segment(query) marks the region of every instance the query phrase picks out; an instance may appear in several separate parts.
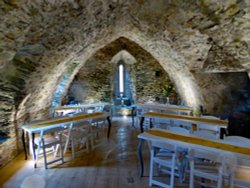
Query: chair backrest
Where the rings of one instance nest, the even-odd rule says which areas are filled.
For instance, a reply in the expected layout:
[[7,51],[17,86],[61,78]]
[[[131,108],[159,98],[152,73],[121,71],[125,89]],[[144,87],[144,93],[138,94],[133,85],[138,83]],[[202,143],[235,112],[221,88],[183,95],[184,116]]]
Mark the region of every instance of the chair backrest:
[[74,116],[77,112],[75,110],[74,112],[70,112],[66,114],[62,115],[65,116]]
[[80,115],[87,114],[87,112],[83,111],[84,112],[79,112],[74,114],[75,116]]
[[62,133],[64,129],[64,126],[62,125],[57,127],[46,129],[47,130],[42,130],[40,133],[40,137],[39,135],[40,138],[40,142],[44,137],[44,136],[49,134],[52,135],[56,136],[53,134]]
[[73,122],[72,127],[73,129],[82,128],[88,128],[90,126],[90,122],[85,120],[79,120],[81,121],[77,121]]
[[220,131],[220,127],[219,126],[202,123],[198,123],[200,124],[197,124],[197,130],[205,130],[217,133]]
[[94,113],[95,111],[95,107],[87,107],[85,110],[85,112],[90,113]]
[[[226,136],[228,137],[224,137],[225,142],[231,144],[248,148],[250,149],[250,139],[244,137],[238,136]],[[243,170],[243,174],[247,173],[244,170],[249,171],[250,167],[250,157],[248,156],[239,155],[235,154],[235,155],[237,159],[237,164],[236,168],[238,169],[241,174],[242,171],[240,170]],[[237,178],[233,180],[234,184],[234,185],[238,185],[240,187],[246,187],[246,188],[250,187],[250,183],[249,178],[244,179],[244,174],[242,179],[242,174],[241,177]],[[248,173],[247,176],[248,178]]]
[[179,120],[172,120],[174,121],[173,124],[178,127],[184,127],[189,130],[192,130],[192,122],[190,122]]
[[172,121],[168,119],[160,118],[154,118],[152,119],[153,127],[166,129],[170,126],[172,125]]
[[64,130],[64,126],[62,125],[54,128],[50,128],[42,131],[43,133],[43,135],[52,133],[59,132]]
[[97,107],[96,105],[94,112],[103,112],[104,110],[104,105],[98,105]]
[[154,110],[150,108],[146,107],[142,107],[142,113],[153,112],[154,112]]
[[163,113],[174,114],[179,114],[179,111],[178,110],[164,109]]
[[187,129],[182,127],[177,127],[179,126],[175,127],[177,126],[173,126],[168,128],[170,129],[168,130],[173,131],[179,133],[185,134],[189,134],[190,132],[191,131]]
[[136,115],[137,117],[141,117],[144,113],[151,112],[150,108],[139,106],[136,108]]
[[76,113],[77,109],[69,109],[67,110],[59,111],[57,115],[58,116],[65,116],[70,115]]
[[224,140],[235,143],[235,144],[239,144],[239,146],[248,147],[250,148],[250,139],[248,138],[243,137],[239,136],[227,136],[223,138],[225,139]]
[[172,144],[166,142],[160,141],[152,141],[151,144],[151,149],[157,147],[155,148],[163,149],[169,152],[175,152],[176,150],[176,146]]
[[91,119],[91,123],[101,122],[105,122],[107,118],[105,116],[103,117],[99,117],[93,118]]
[[200,117],[204,118],[213,119],[221,119],[219,117],[207,115],[203,115]]
[[201,130],[205,131],[210,132],[215,135],[216,135],[216,138],[220,138],[220,130],[221,130],[219,126],[215,125],[206,124],[200,123],[201,124],[197,124],[197,130],[199,131],[203,131]]
[[137,107],[136,110],[136,116],[140,116],[143,115],[144,111],[144,109],[140,107]]
[[[250,150],[250,139],[244,137],[238,136],[227,136],[225,137],[224,138],[224,139],[226,142],[227,143],[239,146],[249,148]],[[241,156],[239,156],[237,157],[238,165],[242,165],[246,166],[245,165],[250,167],[250,156],[249,158]]]
[[200,137],[204,138],[213,139],[218,139],[218,136],[214,133],[210,131],[202,130],[197,130],[199,131],[194,131],[193,134]]
[[103,108],[103,112],[106,112],[112,116],[112,105],[108,104],[110,105],[105,105]]
[[192,160],[192,158],[198,159],[197,158],[209,161],[214,161],[212,162],[221,163],[222,165],[223,161],[223,155],[218,153],[219,152],[209,150],[209,151],[204,149],[192,148],[189,152],[189,156]]
[[[197,125],[197,130],[205,130],[213,132],[216,134],[220,135],[220,127],[215,125],[212,125],[204,123],[200,123],[198,124]],[[211,119],[220,119],[219,117],[213,116],[201,116],[202,118]]]

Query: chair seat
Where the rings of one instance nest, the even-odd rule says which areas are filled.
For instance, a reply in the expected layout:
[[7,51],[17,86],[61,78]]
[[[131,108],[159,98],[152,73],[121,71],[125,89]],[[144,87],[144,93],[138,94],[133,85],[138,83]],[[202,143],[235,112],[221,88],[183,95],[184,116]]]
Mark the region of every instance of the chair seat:
[[212,180],[216,181],[218,180],[218,176],[216,175],[220,172],[219,171],[220,164],[216,163],[206,162],[198,162],[196,163],[195,164],[194,174],[196,175],[199,175],[201,177],[208,178]]

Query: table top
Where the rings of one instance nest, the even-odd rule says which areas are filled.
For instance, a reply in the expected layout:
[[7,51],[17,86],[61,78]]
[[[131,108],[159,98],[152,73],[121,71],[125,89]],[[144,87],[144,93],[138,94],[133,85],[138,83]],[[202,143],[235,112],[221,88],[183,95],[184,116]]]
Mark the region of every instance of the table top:
[[92,107],[96,107],[108,105],[112,105],[111,104],[105,103],[95,103],[93,104],[89,104],[75,105],[61,106],[55,107],[54,109],[55,111],[59,110],[63,110],[76,109],[81,108]]
[[228,122],[227,120],[213,119],[208,118],[204,117],[198,117],[182,115],[173,114],[163,113],[152,112],[148,112],[143,114],[144,117],[161,118],[166,118],[170,119],[181,120],[196,123],[203,123],[212,125],[216,125],[221,127],[226,128],[228,127]]
[[190,112],[192,111],[192,107],[182,106],[172,105],[168,105],[152,104],[137,104],[137,106],[141,107],[150,108],[165,109],[171,110],[182,111],[190,111]]
[[67,123],[70,123],[75,121],[92,119],[94,118],[98,118],[107,117],[108,115],[107,113],[103,112],[99,112],[95,113],[87,114],[82,114],[71,116],[65,116],[53,118],[51,119],[34,121],[27,124],[22,125],[22,129],[23,129],[29,132],[35,132],[41,130],[48,129],[57,126],[61,126]]
[[210,139],[199,137],[195,135],[189,134],[182,134],[162,129],[150,129],[138,135],[138,138],[143,139],[148,141],[152,141],[156,140],[161,141],[172,141],[172,142],[177,144],[188,148],[191,147],[199,147],[212,150],[219,150],[227,152],[231,152],[250,156],[250,150],[249,148],[236,145],[233,145],[231,142],[223,140],[217,139],[212,140]]

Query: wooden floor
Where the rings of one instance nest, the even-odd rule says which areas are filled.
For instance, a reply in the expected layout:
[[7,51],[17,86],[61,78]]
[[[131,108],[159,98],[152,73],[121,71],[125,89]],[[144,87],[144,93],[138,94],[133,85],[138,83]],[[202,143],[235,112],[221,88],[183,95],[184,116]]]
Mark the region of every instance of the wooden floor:
[[132,187],[147,187],[148,182],[147,177],[143,178],[139,178],[137,152],[136,154],[137,140],[137,134],[140,132],[136,129],[132,128],[128,120],[121,118],[113,118],[112,127],[111,138],[109,142],[105,139],[102,144],[98,146],[95,150],[77,155],[74,160],[71,159],[69,154],[66,158],[66,162],[62,165],[59,163],[46,170],[44,168],[41,159],[37,169],[33,169],[33,162],[31,159],[27,161],[24,160],[24,154],[19,155],[15,160],[0,170],[0,187],[12,188],[17,187],[25,187],[29,184],[35,183],[36,186],[42,186],[44,184],[48,187],[54,188],[55,187],[81,187],[88,188],[101,187],[105,188]]
[[[49,167],[49,169],[45,170],[41,161],[36,169],[33,168],[33,162],[30,158],[27,162],[24,159],[24,154],[20,154],[16,159],[0,170],[0,187],[11,188],[39,188],[45,187],[52,188],[56,187],[65,188],[127,188],[127,187],[142,188],[148,187],[148,179],[149,169],[148,171],[149,152],[146,145],[144,147],[145,170],[143,179],[139,177],[139,162],[137,156],[137,149],[139,129],[131,127],[131,118],[113,118],[112,123],[112,130],[109,142],[105,139],[99,146],[92,151],[82,153],[72,160],[70,154],[66,155],[64,164],[59,163]],[[181,188],[188,187],[188,182],[182,185],[178,185],[178,181],[176,181],[175,188]]]
[[122,117],[120,118],[113,118],[111,136],[109,142],[105,139],[101,145],[100,145],[92,151],[82,153],[76,156],[76,158],[72,160],[69,154],[67,156],[64,164],[59,163],[50,167],[49,169],[45,170],[41,161],[38,165],[37,169],[33,169],[33,162],[30,158],[27,162],[24,159],[24,154],[20,154],[16,159],[0,170],[0,187],[13,188],[22,187],[20,188],[33,187],[47,187],[52,188],[56,187],[65,188],[75,187],[90,188],[115,188],[136,187],[134,188],[148,187],[148,162],[149,154],[146,144],[144,151],[144,156],[146,160],[145,168],[145,177],[141,178],[139,176],[139,162],[137,156],[137,148],[139,129],[131,127],[131,118],[129,117],[126,119]]

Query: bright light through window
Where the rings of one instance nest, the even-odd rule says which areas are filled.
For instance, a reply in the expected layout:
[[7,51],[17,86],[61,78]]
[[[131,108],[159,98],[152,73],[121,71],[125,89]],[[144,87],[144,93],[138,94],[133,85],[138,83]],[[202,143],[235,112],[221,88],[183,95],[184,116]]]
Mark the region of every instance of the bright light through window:
[[124,68],[122,64],[120,64],[119,67],[119,92],[122,93],[124,92]]

